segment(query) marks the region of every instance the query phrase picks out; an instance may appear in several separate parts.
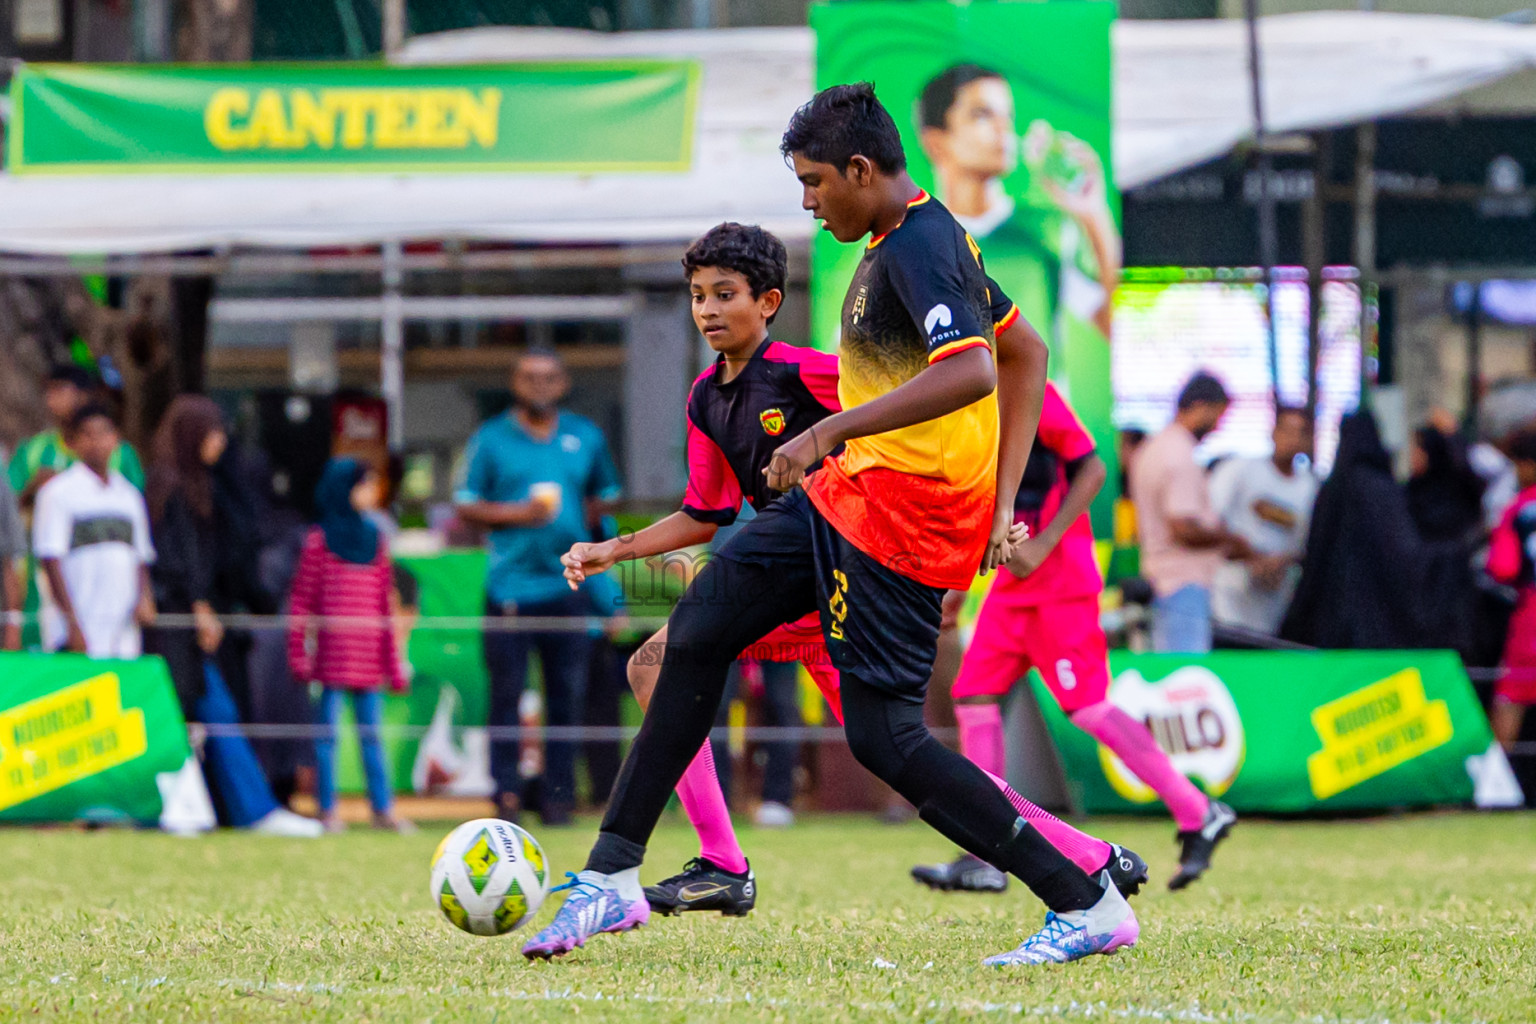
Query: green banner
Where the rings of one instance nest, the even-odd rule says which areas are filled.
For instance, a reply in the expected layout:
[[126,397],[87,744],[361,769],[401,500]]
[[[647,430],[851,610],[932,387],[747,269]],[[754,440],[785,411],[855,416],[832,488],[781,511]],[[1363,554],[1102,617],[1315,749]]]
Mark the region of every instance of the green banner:
[[[817,35],[817,87],[869,79],[898,122],[912,175],[953,212],[980,245],[987,269],[1051,346],[1050,373],[1094,437],[1115,481],[1118,462],[1112,423],[1108,337],[1109,299],[1121,267],[1119,202],[1110,173],[1110,30],[1115,4],[1056,0],[1049,3],[833,3],[812,8],[812,23]],[[828,351],[836,347],[843,295],[863,252],[863,245],[843,246],[821,231],[813,242],[812,309],[814,342]],[[1115,487],[1106,487],[1092,510],[1097,534],[1108,536]]]
[[[1467,760],[1488,752],[1492,733],[1458,656],[1449,652],[1329,652],[1218,652],[1202,657],[1113,653],[1110,699],[1137,720],[1145,722],[1178,768],[1206,791],[1242,812],[1271,813],[1350,811],[1468,803],[1475,790]],[[1075,805],[1086,813],[1164,812],[1154,793],[1107,750],[1069,722],[1037,679],[1036,694],[1059,752]]]
[[8,162],[12,173],[331,171],[434,171],[605,172],[686,170],[690,164],[700,72],[696,61],[637,61],[403,68],[356,64],[213,66],[21,65],[12,79]]
[[166,666],[158,657],[127,661],[99,661],[76,655],[0,654],[0,821],[21,822],[130,819],[143,824],[159,824],[168,805],[193,775],[191,788],[202,793],[196,762],[191,761],[186,729]]

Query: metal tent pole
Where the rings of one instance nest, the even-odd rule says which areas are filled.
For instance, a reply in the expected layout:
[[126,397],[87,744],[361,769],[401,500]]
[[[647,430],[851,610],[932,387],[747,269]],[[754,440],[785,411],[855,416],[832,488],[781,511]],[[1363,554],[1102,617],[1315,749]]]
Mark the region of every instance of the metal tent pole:
[[1270,187],[1273,170],[1272,158],[1267,149],[1267,133],[1262,94],[1262,80],[1258,31],[1258,0],[1245,0],[1245,15],[1248,37],[1248,56],[1255,141],[1258,152],[1257,168],[1258,176],[1258,223],[1260,256],[1266,288],[1267,337],[1272,386],[1276,399],[1280,396],[1279,371],[1275,317],[1274,284],[1274,269],[1278,259],[1278,239],[1276,219],[1276,199]]
[[402,245],[398,240],[383,244],[383,287],[381,317],[381,392],[386,404],[389,449],[397,453],[402,450],[404,438],[403,393],[405,308],[401,292],[403,280],[402,263]]

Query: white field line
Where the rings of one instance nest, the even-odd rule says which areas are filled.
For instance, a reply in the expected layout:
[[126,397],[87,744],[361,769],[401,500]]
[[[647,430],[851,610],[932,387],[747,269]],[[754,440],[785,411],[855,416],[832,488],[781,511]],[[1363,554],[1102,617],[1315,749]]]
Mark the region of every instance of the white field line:
[[[699,996],[587,993],[568,987],[534,991],[500,988],[478,989],[455,986],[429,987],[393,985],[382,986],[230,979],[179,982],[160,976],[152,978],[119,978],[114,984],[137,989],[175,988],[228,990],[232,995],[261,994],[375,998],[464,997],[522,1002],[671,1005],[680,1006],[760,1006],[787,1010],[828,1011],[849,1008],[871,1013],[909,1013],[911,1007],[893,1002],[834,1002],[755,995],[749,991],[736,995]],[[1064,1004],[1030,1005],[1016,1001],[1001,1002],[959,998],[926,1001],[918,1008],[937,1013],[965,1013],[1072,1020],[1163,1021],[1185,1024],[1431,1024],[1383,1017],[1348,1018],[1301,1014],[1294,1017],[1240,1013],[1208,1013],[1196,1006],[1180,1009],[1161,1009],[1072,1000]],[[76,977],[67,974],[49,978],[50,984],[76,983]],[[112,984],[115,980],[104,975],[102,980]]]

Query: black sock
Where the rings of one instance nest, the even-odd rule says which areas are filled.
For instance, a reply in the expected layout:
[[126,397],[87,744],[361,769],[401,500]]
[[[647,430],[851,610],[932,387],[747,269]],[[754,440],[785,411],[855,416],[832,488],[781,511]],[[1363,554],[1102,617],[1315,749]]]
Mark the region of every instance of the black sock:
[[597,840],[589,856],[585,869],[608,875],[630,868],[639,867],[643,862],[647,846],[629,840],[609,832],[600,832]]
[[841,681],[847,733],[856,758],[918,808],[921,818],[969,852],[1020,879],[1053,911],[1068,912],[1092,907],[1104,895],[1099,886],[1020,817],[1006,797],[979,767],[933,738],[922,721],[922,704],[900,698],[844,672]]
[[1090,877],[1057,850],[1024,818],[1018,817],[1014,827],[1014,835],[999,846],[991,862],[1019,878],[1052,910],[1061,913],[1087,909],[1097,904],[1104,895],[1104,890]]

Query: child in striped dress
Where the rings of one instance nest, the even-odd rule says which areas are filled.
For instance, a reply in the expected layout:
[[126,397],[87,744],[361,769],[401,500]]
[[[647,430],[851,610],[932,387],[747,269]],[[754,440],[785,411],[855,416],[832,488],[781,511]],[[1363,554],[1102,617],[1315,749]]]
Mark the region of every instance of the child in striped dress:
[[[307,534],[292,588],[288,650],[291,672],[298,683],[318,682],[322,689],[319,718],[325,732],[317,741],[317,797],[323,822],[329,832],[343,829],[336,811],[335,736],[344,702],[350,697],[357,726],[375,827],[403,831],[411,826],[395,815],[389,775],[379,734],[383,687],[403,693],[406,681],[398,643],[386,620],[391,613],[392,573],[387,547],[376,526],[361,514],[379,503],[379,476],[352,458],[334,458],[327,464],[315,494],[320,523]],[[326,623],[332,616],[374,621]]]

